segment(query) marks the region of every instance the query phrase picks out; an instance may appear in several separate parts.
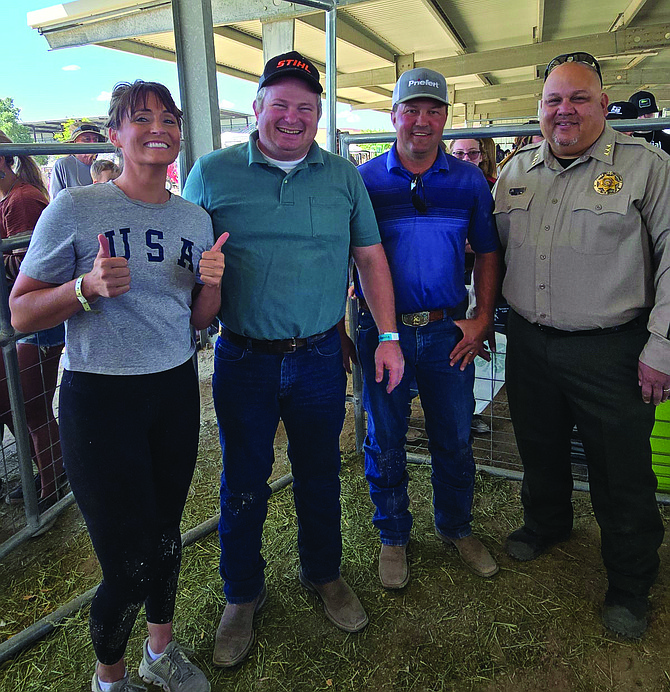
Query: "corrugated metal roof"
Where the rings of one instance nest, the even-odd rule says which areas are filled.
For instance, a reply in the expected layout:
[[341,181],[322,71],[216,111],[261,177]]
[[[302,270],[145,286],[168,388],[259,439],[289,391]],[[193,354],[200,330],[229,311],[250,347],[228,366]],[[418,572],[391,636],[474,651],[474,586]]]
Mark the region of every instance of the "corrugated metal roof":
[[[614,34],[607,30],[632,7],[629,0],[339,0],[337,49],[338,97],[363,107],[370,104],[379,108],[389,107],[388,96],[396,77],[396,61],[404,65],[414,61],[442,71],[456,88],[461,103],[470,103],[479,118],[500,117],[527,109],[529,116],[536,111],[537,69],[558,53],[570,50],[589,50],[601,57],[608,90],[616,100],[646,86],[654,85],[658,103],[670,103],[670,5],[668,1],[643,0],[634,19]],[[130,37],[129,47],[139,52],[155,46],[174,53],[169,3],[159,0],[78,0],[29,13],[29,21],[42,32],[53,47],[91,43],[101,45]],[[215,23],[226,35],[215,34],[215,51],[218,70],[256,79],[263,69],[262,42],[264,12],[303,14],[295,22],[295,48],[318,63],[326,63],[322,13],[285,2],[262,3],[258,0],[212,0]],[[457,124],[463,109],[460,104],[455,110]],[[538,17],[538,7],[544,6],[544,17]],[[253,8],[259,8],[256,16],[249,16]],[[542,42],[535,41],[541,32]]]

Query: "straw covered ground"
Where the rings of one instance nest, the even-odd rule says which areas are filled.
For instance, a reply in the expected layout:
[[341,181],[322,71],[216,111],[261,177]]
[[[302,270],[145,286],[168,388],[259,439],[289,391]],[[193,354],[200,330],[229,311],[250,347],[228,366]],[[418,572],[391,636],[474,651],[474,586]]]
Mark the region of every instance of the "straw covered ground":
[[[598,617],[606,580],[599,556],[598,532],[587,495],[575,494],[576,525],[573,538],[531,564],[518,564],[505,556],[502,546],[506,534],[521,522],[518,483],[478,474],[475,507],[475,529],[499,560],[502,570],[491,581],[470,575],[454,553],[441,544],[433,534],[429,467],[410,466],[412,507],[416,518],[410,552],[412,581],[402,592],[384,592],[377,578],[378,541],[370,522],[371,506],[363,476],[362,458],[355,453],[350,411],[342,442],[343,455],[342,488],[344,552],[343,574],[355,588],[371,617],[366,631],[352,636],[335,629],[325,618],[316,600],[299,585],[295,519],[291,487],[271,497],[264,538],[269,598],[257,620],[258,642],[249,660],[233,671],[219,671],[210,665],[214,634],[224,603],[218,571],[218,541],[215,534],[185,549],[177,608],[176,634],[211,680],[213,691],[412,691],[465,690],[530,692],[537,690],[670,690],[670,552],[666,541],[661,549],[662,571],[652,595],[652,619],[647,637],[640,643],[625,642],[607,634]],[[79,513],[72,506],[48,534],[13,552],[0,566],[0,641],[8,638],[97,583],[101,576]],[[60,625],[54,633],[0,668],[1,692],[77,692],[89,690],[94,658],[88,635],[86,608]],[[216,514],[220,452],[211,403],[203,383],[203,421],[200,457],[183,524],[185,530]],[[129,643],[128,660],[131,671],[136,671],[144,632],[140,620]],[[282,435],[278,435],[275,478],[287,471]],[[211,359],[211,351],[200,356],[204,382]]]

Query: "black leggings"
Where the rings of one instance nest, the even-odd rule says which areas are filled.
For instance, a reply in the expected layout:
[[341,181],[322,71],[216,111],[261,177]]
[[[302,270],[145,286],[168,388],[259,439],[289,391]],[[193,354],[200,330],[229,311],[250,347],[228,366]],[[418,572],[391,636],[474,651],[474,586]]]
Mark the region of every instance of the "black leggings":
[[196,461],[199,427],[199,392],[193,365],[190,360],[178,367],[164,372],[144,375],[114,376],[64,371],[60,392],[60,424],[63,455],[70,484],[84,518],[103,572],[103,580],[91,605],[90,620],[91,637],[98,661],[111,666],[123,657],[129,636],[141,605],[145,605],[147,621],[161,625],[172,621],[181,556],[180,521]]

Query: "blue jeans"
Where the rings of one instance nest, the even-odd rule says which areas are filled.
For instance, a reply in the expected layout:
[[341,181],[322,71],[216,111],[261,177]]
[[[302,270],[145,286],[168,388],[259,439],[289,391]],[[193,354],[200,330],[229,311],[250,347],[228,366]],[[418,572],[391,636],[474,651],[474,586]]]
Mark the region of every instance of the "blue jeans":
[[463,334],[450,317],[421,327],[409,327],[399,323],[400,343],[405,360],[405,370],[403,380],[390,394],[386,394],[386,378],[379,384],[375,382],[374,354],[378,344],[378,332],[368,311],[359,314],[358,355],[364,378],[363,403],[368,415],[368,431],[365,443],[365,470],[375,511],[373,523],[379,529],[381,542],[390,545],[403,545],[408,542],[412,523],[407,490],[408,480],[405,445],[411,396],[410,389],[415,378],[417,383],[425,418],[425,424],[432,464],[433,503],[436,529],[447,538],[461,538],[470,535],[475,467],[472,453],[470,424],[474,408],[474,367],[471,363],[462,373],[457,366],[450,366],[449,354]]
[[339,439],[344,419],[346,375],[343,367],[339,335],[334,328],[327,336],[292,353],[278,355],[253,352],[220,337],[216,343],[213,393],[223,455],[223,470],[221,478],[221,517],[219,527],[221,550],[220,570],[228,603],[242,603],[252,601],[263,589],[265,562],[261,554],[262,533],[270,490],[268,483],[274,459],[274,439],[279,420],[283,420],[288,439],[288,456],[292,466],[294,499],[298,521],[298,545],[301,565],[306,577],[314,583],[325,583],[338,578],[342,550],[340,523],[340,458]]

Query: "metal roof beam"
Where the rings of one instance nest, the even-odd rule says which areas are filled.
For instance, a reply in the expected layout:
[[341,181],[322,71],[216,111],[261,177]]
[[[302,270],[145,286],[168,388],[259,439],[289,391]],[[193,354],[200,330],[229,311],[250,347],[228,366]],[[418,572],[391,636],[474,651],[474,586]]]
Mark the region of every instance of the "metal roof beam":
[[[98,18],[85,10],[81,1],[64,3],[63,19],[54,20],[49,9],[30,12],[27,19],[31,27],[38,29],[44,35],[52,49],[72,47],[173,31],[172,15],[170,2],[162,0],[154,5],[145,4],[120,11],[101,13]],[[315,13],[315,9],[283,1],[277,5],[266,0],[211,0],[213,22],[215,26],[254,20],[260,17],[267,21],[294,18]],[[366,0],[338,0],[338,8],[361,3]]]
[[648,0],[632,0],[628,6],[617,17],[609,29],[610,33],[628,27],[629,25],[644,6]]
[[533,43],[542,43],[544,39],[543,37],[544,33],[545,13],[545,0],[537,0],[537,23],[533,30]]
[[213,29],[214,34],[261,51],[263,50],[263,43],[261,39],[236,29],[224,26],[215,26]]
[[[588,48],[590,52],[596,55],[618,55],[632,53],[639,53],[644,50],[660,50],[670,48],[670,23],[650,26],[624,29],[617,32],[607,32],[540,43],[526,45],[423,61],[417,61],[416,66],[425,67],[439,71],[447,78],[458,76],[483,73],[492,70],[504,70],[546,63],[558,54],[581,48]],[[341,75],[338,81],[339,88],[360,87],[382,84],[391,84],[395,82],[394,68],[389,67]]]
[[[391,63],[395,63],[395,55],[400,51],[382,41],[372,33],[361,27],[355,26],[350,17],[341,12],[338,16],[337,29],[337,39],[366,51]],[[325,14],[315,14],[298,18],[302,22],[325,33]]]
[[[466,54],[469,52],[466,44],[457,31],[449,19],[447,10],[443,5],[444,0],[421,0],[422,3],[454,44],[457,54]],[[491,80],[486,74],[476,74],[477,78],[481,81],[483,85],[491,85]]]

